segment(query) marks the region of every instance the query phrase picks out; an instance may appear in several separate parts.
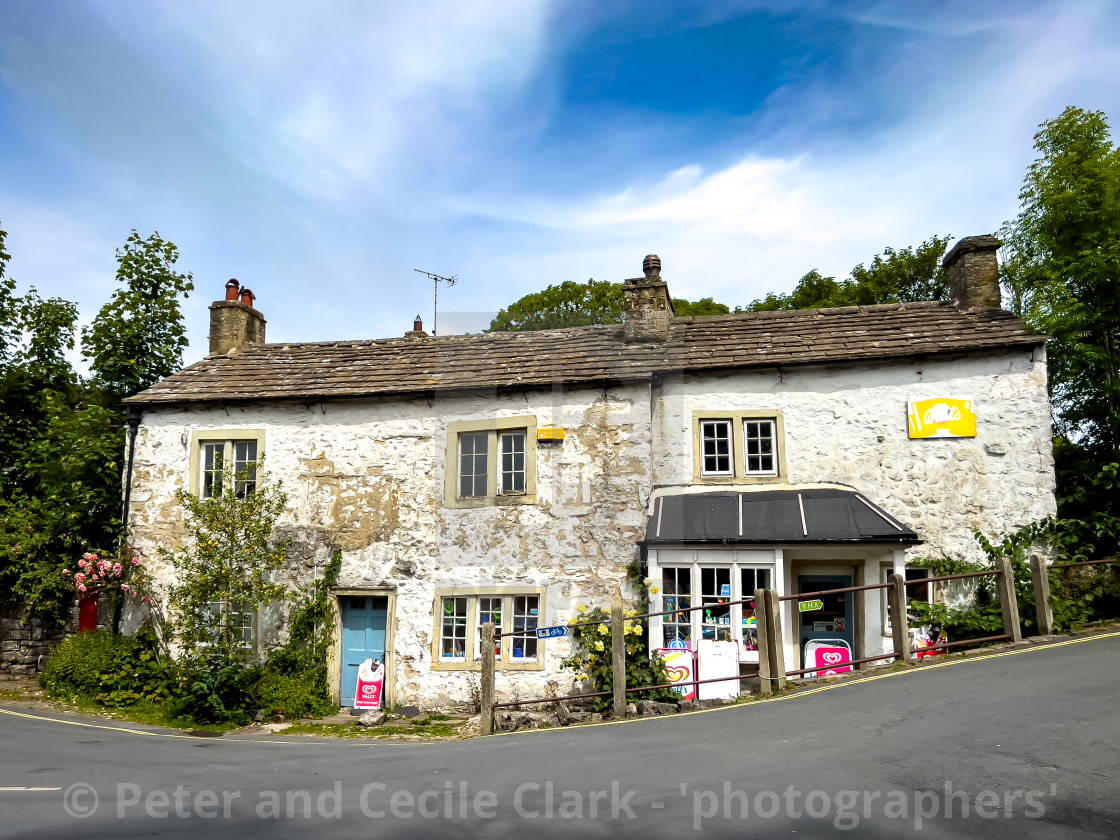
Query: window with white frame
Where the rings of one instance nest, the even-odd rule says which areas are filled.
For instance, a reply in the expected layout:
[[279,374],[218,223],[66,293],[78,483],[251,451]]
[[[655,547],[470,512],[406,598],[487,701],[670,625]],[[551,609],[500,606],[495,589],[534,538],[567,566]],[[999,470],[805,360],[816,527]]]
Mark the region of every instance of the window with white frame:
[[[772,588],[772,569],[763,567],[750,567],[740,566],[740,598],[745,599],[751,598],[758,589],[768,590]],[[742,647],[744,651],[758,651],[757,621],[756,614],[760,606],[752,601],[741,606],[741,617],[740,622]]]
[[448,424],[448,467],[446,505],[453,507],[470,507],[489,504],[534,502],[536,439],[535,418],[514,417],[487,421],[458,421]]
[[483,498],[487,496],[488,486],[489,437],[485,431],[459,434],[459,494],[461,498]]
[[692,625],[691,612],[686,612],[692,605],[691,590],[691,568],[670,567],[663,569],[661,588],[663,593],[662,609],[670,613],[663,617],[664,641],[665,646],[689,642],[692,638]]
[[746,419],[743,424],[744,456],[744,474],[748,476],[777,476],[777,453],[776,426],[774,419]]
[[701,457],[701,473],[705,476],[733,476],[733,459],[732,446],[733,442],[732,421],[724,419],[701,420],[700,427]]
[[[771,566],[734,562],[709,563],[695,562],[691,563],[666,563],[660,565],[661,610],[669,613],[661,618],[662,646],[679,646],[699,639],[739,641],[742,651],[757,652],[757,625],[753,600],[741,605],[732,602],[751,599],[756,589],[772,588],[773,570]],[[690,612],[683,611],[694,605],[701,608]]]
[[516,430],[497,433],[500,449],[500,479],[498,491],[503,494],[524,493],[526,488],[526,430]]
[[[479,596],[477,602],[478,618],[475,641],[475,659],[482,659],[482,631],[485,624],[490,623],[495,625],[496,633],[500,633],[503,625],[502,616],[503,597],[497,596]],[[498,659],[501,655],[501,639],[496,639],[495,644],[495,654]]]
[[[926,578],[932,577],[930,570],[926,568],[907,565],[905,569],[904,579],[908,584],[905,588],[905,602],[915,601],[931,604],[935,603],[934,584],[922,583]],[[880,590],[882,628],[882,634],[889,637],[892,633],[892,613],[888,594],[889,590],[885,588]],[[880,583],[889,583],[889,576],[894,572],[893,565],[881,565]]]
[[750,411],[734,411],[726,414],[711,412],[694,412],[694,477],[702,482],[731,483],[738,481],[765,482],[780,480],[785,475],[782,439],[784,432],[782,412]]
[[513,596],[513,609],[512,613],[513,623],[511,629],[515,634],[511,639],[511,661],[535,661],[538,653],[538,640],[536,636],[536,630],[539,625],[539,596]]
[[731,607],[727,604],[732,600],[731,571],[730,567],[701,567],[700,572],[701,588],[700,639],[727,641],[732,639],[731,616]]
[[468,597],[446,597],[441,599],[440,620],[440,659],[446,661],[466,661],[467,652]]
[[205,499],[214,497],[231,490],[241,499],[256,489],[259,441],[255,439],[210,439],[199,441],[198,497]]
[[252,611],[240,610],[224,599],[208,603],[202,611],[207,621],[209,631],[216,642],[228,638],[234,647],[244,650],[251,650],[254,643],[254,615]]
[[497,633],[513,633],[495,642],[496,660],[508,666],[526,665],[535,666],[540,662],[541,642],[535,637],[542,613],[543,594],[537,593],[483,593],[462,595],[440,595],[437,602],[438,616],[438,662],[447,664],[479,662],[482,657],[482,630],[486,624],[493,624]]

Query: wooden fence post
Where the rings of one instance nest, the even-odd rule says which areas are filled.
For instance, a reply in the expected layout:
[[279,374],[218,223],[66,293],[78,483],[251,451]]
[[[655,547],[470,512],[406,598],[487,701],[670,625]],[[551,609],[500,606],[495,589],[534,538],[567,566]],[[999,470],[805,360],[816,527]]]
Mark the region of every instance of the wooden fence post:
[[624,627],[624,616],[621,596],[617,594],[612,597],[611,610],[612,656],[613,710],[615,719],[624,719],[626,715],[626,653]]
[[771,679],[772,675],[770,669],[768,615],[765,604],[765,589],[756,589],[754,593],[755,615],[757,630],[757,646],[759,657],[760,695],[771,695]]
[[894,651],[900,655],[897,660],[908,664],[912,662],[912,655],[909,642],[908,627],[907,602],[905,588],[905,579],[901,574],[893,573],[887,579],[892,586],[887,590],[891,616],[892,639]]
[[493,734],[494,719],[495,659],[495,626],[493,622],[488,622],[483,625],[482,632],[482,670],[480,684],[481,704],[481,735],[485,736]]
[[1050,599],[1049,568],[1044,557],[1038,554],[1032,554],[1030,560],[1038,626],[1038,633],[1043,636],[1054,635],[1054,623],[1053,612]]
[[772,590],[767,590],[765,596],[768,626],[768,653],[773,687],[783,691],[786,687],[786,671],[784,651],[783,634],[780,613],[780,604],[777,593]]
[[1017,600],[1012,566],[1009,557],[998,557],[996,567],[1000,570],[1001,574],[997,576],[996,587],[1000,601],[1004,632],[1010,636],[1012,643],[1021,642],[1021,632]]

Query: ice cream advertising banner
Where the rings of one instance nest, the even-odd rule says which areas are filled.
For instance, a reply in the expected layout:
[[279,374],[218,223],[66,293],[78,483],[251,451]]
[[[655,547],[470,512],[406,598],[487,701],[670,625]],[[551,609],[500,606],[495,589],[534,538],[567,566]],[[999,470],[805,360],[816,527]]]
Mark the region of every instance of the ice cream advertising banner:
[[695,679],[695,653],[689,649],[674,649],[664,648],[656,651],[665,663],[669,682],[674,684],[671,690],[680,695],[681,700],[695,700],[697,687],[691,682]]
[[805,648],[805,667],[820,669],[815,673],[808,673],[807,677],[824,676],[831,676],[853,671],[850,663],[852,659],[851,648],[844,639],[820,639],[807,642]]
[[374,709],[380,708],[382,697],[384,681],[384,664],[379,660],[366,659],[359,667],[354,705],[355,708]]
[[977,437],[977,423],[973,398],[957,396],[955,397],[934,397],[922,399],[912,399],[908,401],[908,419],[909,435],[910,439],[940,437],[954,438]]

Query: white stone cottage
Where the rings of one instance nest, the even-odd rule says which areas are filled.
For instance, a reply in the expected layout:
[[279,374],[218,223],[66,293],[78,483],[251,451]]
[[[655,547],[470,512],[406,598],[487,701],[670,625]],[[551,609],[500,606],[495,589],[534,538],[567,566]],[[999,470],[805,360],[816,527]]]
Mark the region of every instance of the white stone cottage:
[[[232,280],[226,300],[212,304],[211,355],[129,400],[138,420],[128,516],[136,544],[152,561],[185,535],[176,488],[207,494],[230,474],[219,467],[267,455],[267,471],[282,481],[290,499],[280,527],[296,539],[289,574],[294,582],[317,576],[336,547],[343,553],[331,686],[345,706],[352,702],[356,664],[368,656],[386,660],[388,702],[465,702],[480,665],[480,626],[491,619],[507,630],[564,624],[581,604],[603,606],[627,579],[627,566],[638,561],[665,595],[711,608],[650,627],[654,645],[710,638],[737,640],[744,673],[756,662],[743,608],[720,606],[765,585],[786,593],[876,582],[923,555],[982,559],[972,532],[999,535],[1055,511],[1044,340],[1000,308],[994,237],[963,239],[947,256],[955,301],[677,319],[656,257],[646,258],[645,277],[625,281],[625,324],[522,333],[432,337],[417,329],[398,339],[267,345],[262,315]],[[784,615],[788,663],[798,663],[804,640],[826,633],[848,638],[857,657],[882,652],[890,642],[884,605],[876,596],[849,596],[816,616]],[[565,693],[572,681],[561,665],[569,640],[503,639],[496,690],[503,698],[542,696],[553,679]],[[262,645],[283,632],[283,615],[260,615],[253,623]]]

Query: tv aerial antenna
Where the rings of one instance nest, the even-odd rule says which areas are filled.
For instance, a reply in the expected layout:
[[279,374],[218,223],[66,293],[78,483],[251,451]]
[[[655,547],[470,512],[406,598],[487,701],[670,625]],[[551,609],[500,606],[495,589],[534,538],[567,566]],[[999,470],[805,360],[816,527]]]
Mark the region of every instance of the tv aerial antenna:
[[435,336],[438,316],[438,290],[440,282],[446,282],[449,287],[454,286],[458,281],[458,276],[446,277],[418,269],[414,269],[414,271],[425,275],[433,281],[434,287],[433,316],[432,335]]

